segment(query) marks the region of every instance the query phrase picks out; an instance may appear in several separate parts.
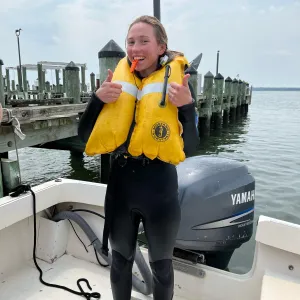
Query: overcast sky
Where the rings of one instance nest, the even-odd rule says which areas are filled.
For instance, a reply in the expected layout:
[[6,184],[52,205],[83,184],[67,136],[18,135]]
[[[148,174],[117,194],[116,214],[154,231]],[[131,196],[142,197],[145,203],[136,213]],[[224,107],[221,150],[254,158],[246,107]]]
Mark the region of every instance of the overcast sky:
[[[203,74],[209,71],[216,73],[216,52],[220,50],[219,72],[225,77],[229,76],[233,78],[238,74],[244,80],[255,86],[300,86],[300,0],[204,0],[161,0],[161,21],[165,25],[169,40],[169,48],[184,52],[190,62],[198,53],[204,53],[198,71]],[[18,62],[17,41],[14,29],[22,28],[20,39],[22,64],[35,64],[39,61],[54,61],[87,63],[87,76],[92,72],[99,73],[98,58],[98,51],[111,39],[115,40],[125,51],[124,42],[128,27],[135,17],[145,14],[153,15],[153,0],[10,0],[0,0],[0,57],[6,66],[16,66]],[[49,71],[46,78],[55,84],[55,74]],[[38,75],[32,71],[29,76],[31,80]],[[15,79],[12,71],[11,79]]]

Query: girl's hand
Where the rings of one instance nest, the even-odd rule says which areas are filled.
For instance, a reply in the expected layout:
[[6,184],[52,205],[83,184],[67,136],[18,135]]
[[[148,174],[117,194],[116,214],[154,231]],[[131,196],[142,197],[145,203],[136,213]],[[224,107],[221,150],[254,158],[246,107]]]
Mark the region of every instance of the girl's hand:
[[107,77],[100,87],[96,92],[97,97],[102,101],[105,103],[112,103],[116,101],[119,97],[122,92],[122,85],[117,83],[111,82],[113,76],[113,72],[110,70],[108,70],[108,75]]
[[190,90],[188,84],[188,78],[190,77],[190,73],[183,76],[183,81],[181,85],[177,83],[173,82],[170,83],[170,86],[168,90],[168,94],[170,102],[174,104],[176,107],[180,107],[184,105],[192,103],[192,98]]

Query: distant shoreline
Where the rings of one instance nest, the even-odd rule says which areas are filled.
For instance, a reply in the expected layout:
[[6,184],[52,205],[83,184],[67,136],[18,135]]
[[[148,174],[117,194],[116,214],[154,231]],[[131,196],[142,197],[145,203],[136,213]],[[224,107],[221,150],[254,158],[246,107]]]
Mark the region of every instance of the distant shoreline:
[[296,88],[298,87],[293,88],[293,87],[288,88],[280,87],[253,87],[253,91],[300,91],[300,87]]

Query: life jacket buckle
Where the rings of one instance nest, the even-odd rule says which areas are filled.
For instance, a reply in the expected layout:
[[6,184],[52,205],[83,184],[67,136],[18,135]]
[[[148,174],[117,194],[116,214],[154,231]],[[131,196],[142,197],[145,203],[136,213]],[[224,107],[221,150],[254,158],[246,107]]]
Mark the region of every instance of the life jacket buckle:
[[127,163],[127,158],[125,156],[121,155],[119,156],[118,157],[118,162],[119,166],[123,168]]

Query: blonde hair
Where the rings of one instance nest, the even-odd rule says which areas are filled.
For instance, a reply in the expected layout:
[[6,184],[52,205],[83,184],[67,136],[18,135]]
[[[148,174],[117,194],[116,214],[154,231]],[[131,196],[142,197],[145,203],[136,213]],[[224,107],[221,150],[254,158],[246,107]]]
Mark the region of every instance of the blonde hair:
[[180,52],[174,51],[168,49],[168,39],[167,34],[164,27],[160,21],[155,17],[146,15],[144,15],[135,19],[130,25],[128,31],[129,31],[134,24],[141,23],[145,23],[150,25],[153,27],[155,36],[158,43],[158,44],[162,44],[166,46],[166,50],[164,54],[168,54],[170,60],[177,56],[183,56],[184,54]]

